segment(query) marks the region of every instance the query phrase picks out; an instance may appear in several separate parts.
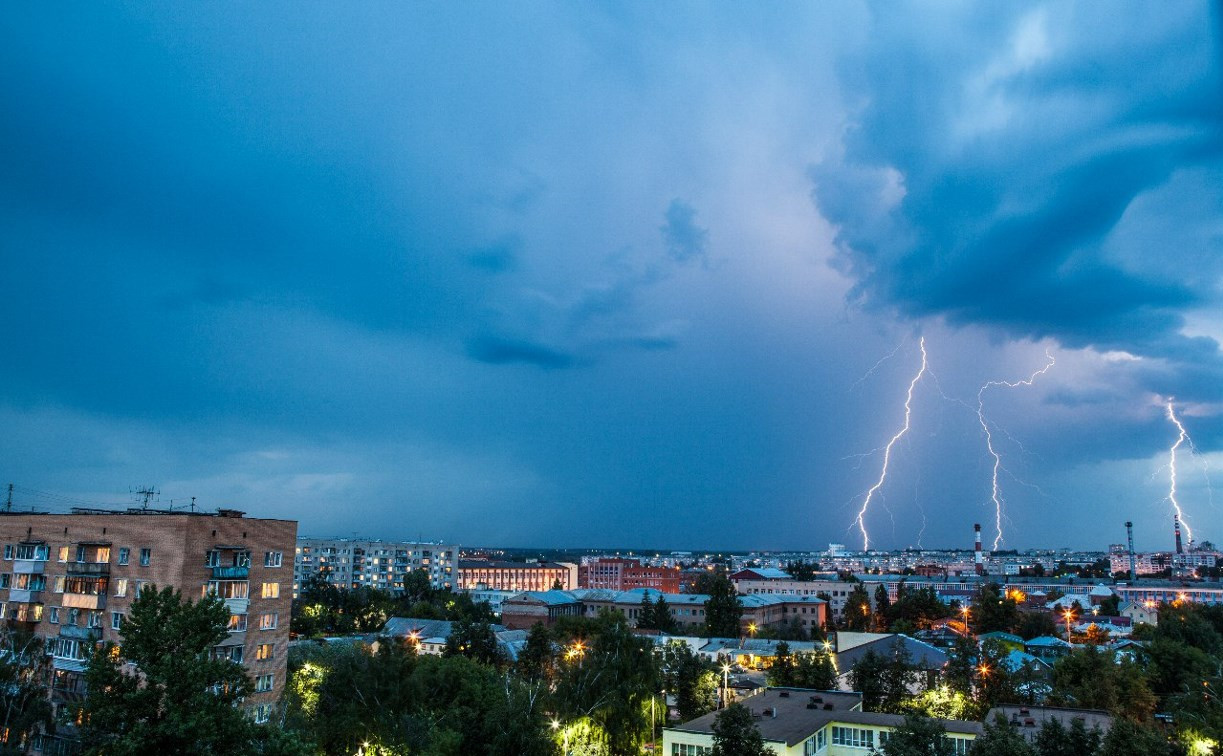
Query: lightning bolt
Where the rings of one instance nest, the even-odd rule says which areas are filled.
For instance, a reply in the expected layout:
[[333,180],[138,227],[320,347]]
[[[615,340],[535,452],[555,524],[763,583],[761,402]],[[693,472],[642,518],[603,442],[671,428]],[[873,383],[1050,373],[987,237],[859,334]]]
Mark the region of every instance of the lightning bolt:
[[924,336],[920,338],[921,364],[920,369],[910,382],[907,392],[905,404],[905,417],[903,426],[889,441],[884,448],[884,456],[881,470],[878,480],[868,491],[856,519],[863,538],[863,551],[869,550],[870,539],[864,520],[873,498],[883,485],[887,476],[892,448],[910,430],[911,410],[911,404],[915,388],[927,370],[927,354],[925,349]]
[[999,483],[999,473],[1002,469],[1000,453],[994,448],[992,432],[984,414],[984,394],[990,387],[1016,388],[1022,386],[1031,386],[1038,377],[1044,374],[1055,365],[1055,359],[1047,349],[1045,353],[1048,362],[1044,367],[1034,372],[1026,379],[1012,382],[1008,381],[989,381],[981,386],[978,393],[977,415],[986,439],[988,452],[993,458],[991,481],[991,498],[995,508],[995,520],[996,534],[992,548],[995,552],[1003,541],[1002,521],[1004,500]]
[[1178,448],[1188,440],[1192,449],[1192,442],[1183,425],[1177,417],[1174,410],[1173,400],[1169,398],[1166,403],[1166,414],[1168,419],[1178,428],[1179,434],[1177,439],[1170,449],[1169,470],[1170,476],[1170,488],[1168,497],[1188,538],[1189,544],[1193,543],[1193,534],[1176,497],[1177,489],[1177,469],[1176,465]]

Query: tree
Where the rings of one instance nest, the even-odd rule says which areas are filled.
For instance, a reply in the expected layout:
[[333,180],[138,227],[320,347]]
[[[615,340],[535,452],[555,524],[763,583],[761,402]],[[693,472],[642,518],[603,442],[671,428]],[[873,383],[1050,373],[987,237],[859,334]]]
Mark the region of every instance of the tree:
[[556,656],[551,637],[545,625],[541,622],[536,622],[528,633],[526,644],[518,656],[516,666],[520,676],[529,681],[551,681],[555,673]]
[[904,703],[907,708],[923,716],[938,719],[963,720],[973,718],[974,708],[973,703],[969,697],[959,690],[954,690],[944,684],[927,690],[918,696],[910,699]]
[[677,708],[682,721],[688,721],[713,710],[717,702],[717,689],[719,679],[708,662],[683,642],[677,641],[663,645],[661,657],[664,687],[675,696]]
[[859,659],[849,674],[850,688],[863,694],[863,710],[897,713],[903,713],[905,700],[910,696],[909,687],[916,676],[910,657],[898,638],[886,656],[870,650]]
[[706,634],[711,637],[738,637],[740,630],[740,620],[743,608],[733,583],[724,575],[718,575],[710,584],[709,599],[705,602]]
[[815,573],[819,568],[819,564],[814,562],[809,563],[799,559],[785,565],[785,571],[794,579],[800,581],[813,581],[815,578]]
[[1136,753],[1145,756],[1179,756],[1185,752],[1154,729],[1124,720],[1119,720],[1114,722],[1108,734],[1104,739],[1100,749],[1096,752],[1096,756],[1131,756]]
[[1057,636],[1059,632],[1058,626],[1051,615],[1046,612],[1041,611],[1037,612],[1021,612],[1018,623],[1014,629],[1015,633],[1026,640],[1044,636]]
[[794,673],[795,665],[794,658],[790,653],[789,644],[782,642],[777,645],[773,662],[768,671],[767,680],[769,685],[777,687],[790,687],[794,685]]
[[[225,658],[210,658],[211,649],[226,638],[229,613],[223,602],[211,595],[194,604],[172,588],[145,587],[131,605],[129,618],[122,626],[122,647],[109,643],[92,654],[84,678],[91,692],[80,708],[82,745],[86,753],[101,754],[198,753],[239,753],[260,751],[258,728],[237,703],[254,689],[242,666]],[[138,672],[128,672],[124,665],[133,664]]]
[[1116,663],[1111,652],[1088,646],[1078,649],[1057,661],[1053,668],[1051,702],[1056,705],[1107,710],[1115,715],[1141,722],[1148,719],[1155,709],[1156,700],[1140,667],[1132,661]]
[[887,619],[891,606],[890,598],[885,585],[880,583],[877,587],[874,593],[876,616],[879,630],[886,630],[888,623]]
[[1074,718],[1069,728],[1063,726],[1058,719],[1052,718],[1045,721],[1035,739],[1036,749],[1041,756],[1082,756],[1082,754],[1094,754],[1101,744],[1102,736],[1098,729],[1087,729],[1082,719]]
[[944,727],[936,720],[907,713],[904,722],[893,731],[882,749],[883,756],[955,756],[956,752],[954,744],[946,735]]
[[794,667],[792,675],[793,686],[821,690],[833,690],[837,689],[838,674],[830,652],[798,653],[794,658]]
[[460,620],[452,624],[451,632],[447,639],[442,655],[447,657],[461,655],[494,666],[499,665],[504,661],[495,635],[489,623]]
[[0,629],[0,706],[3,716],[0,726],[7,736],[0,740],[0,754],[26,753],[21,744],[38,731],[53,731],[49,693],[52,671],[50,659],[44,651],[43,641],[33,633],[11,627]]
[[1017,730],[1008,722],[1004,716],[999,715],[994,722],[986,722],[984,726],[984,734],[975,740],[970,751],[971,756],[1038,756],[1037,752]]
[[1120,597],[1114,594],[1109,596],[1101,601],[1099,605],[1099,611],[1101,615],[1109,617],[1119,616],[1120,612]]
[[774,751],[764,746],[763,739],[752,718],[750,711],[741,704],[732,704],[717,715],[712,726],[713,734],[713,747],[710,756],[776,756]]
[[863,586],[859,583],[851,590],[846,602],[843,614],[843,621],[848,630],[861,632],[869,629],[871,625],[871,615],[870,598]]
[[1019,624],[1019,614],[1016,601],[1012,597],[1004,596],[1000,586],[994,582],[981,587],[973,601],[970,613],[973,631],[977,634],[999,631],[1010,632]]

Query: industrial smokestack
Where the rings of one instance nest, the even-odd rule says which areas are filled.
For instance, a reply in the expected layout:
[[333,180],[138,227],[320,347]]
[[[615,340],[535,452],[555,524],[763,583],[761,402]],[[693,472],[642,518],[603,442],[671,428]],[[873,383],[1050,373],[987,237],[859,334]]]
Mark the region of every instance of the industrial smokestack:
[[1128,547],[1129,571],[1131,582],[1136,582],[1136,561],[1133,538],[1132,522],[1128,521],[1125,524],[1127,529]]
[[1175,554],[1183,554],[1181,530],[1180,522],[1178,514],[1174,514],[1174,526],[1175,548]]
[[975,538],[974,547],[974,552],[975,570],[977,575],[984,575],[985,572],[981,537],[981,524],[974,524],[974,534]]

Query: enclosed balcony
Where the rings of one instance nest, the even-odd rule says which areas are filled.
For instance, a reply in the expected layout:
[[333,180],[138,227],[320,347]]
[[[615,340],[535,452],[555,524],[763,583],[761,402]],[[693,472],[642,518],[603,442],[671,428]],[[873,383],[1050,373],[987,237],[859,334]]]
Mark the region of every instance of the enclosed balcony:
[[88,594],[64,593],[62,597],[62,606],[72,608],[95,610],[100,610],[105,608],[106,604],[106,596],[104,593],[100,594]]
[[84,577],[93,576],[102,576],[109,575],[110,567],[108,563],[71,562],[66,565],[66,573],[70,576],[80,576]]

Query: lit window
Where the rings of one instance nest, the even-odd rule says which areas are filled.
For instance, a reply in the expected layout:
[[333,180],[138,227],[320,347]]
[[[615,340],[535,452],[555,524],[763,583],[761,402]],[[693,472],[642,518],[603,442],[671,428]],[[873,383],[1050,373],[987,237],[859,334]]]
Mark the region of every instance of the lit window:
[[278,613],[272,612],[274,613],[265,613],[260,615],[260,630],[273,630],[277,628],[278,624]]
[[116,581],[116,586],[115,597],[123,597],[127,595],[128,583],[128,578],[118,578]]
[[231,632],[245,632],[247,628],[247,614],[231,614],[229,620],[227,630]]
[[123,613],[119,612],[112,612],[111,623],[111,629],[116,630],[120,630],[124,617]]
[[53,591],[56,593],[63,593],[65,589],[65,576],[55,576],[54,581]]
[[261,644],[257,646],[256,653],[256,660],[268,660],[273,658],[273,648],[272,644]]
[[67,562],[69,553],[69,546],[61,546],[58,550],[58,562]]
[[261,597],[265,599],[274,599],[279,597],[279,583],[268,583],[266,582],[262,584]]
[[279,551],[270,551],[265,553],[265,567],[274,568],[281,567],[283,562],[283,553]]

